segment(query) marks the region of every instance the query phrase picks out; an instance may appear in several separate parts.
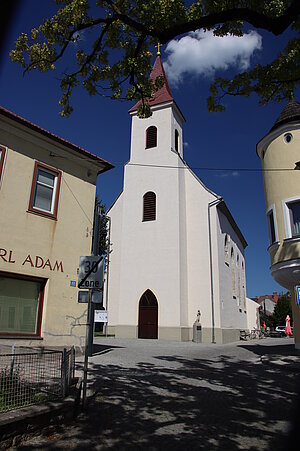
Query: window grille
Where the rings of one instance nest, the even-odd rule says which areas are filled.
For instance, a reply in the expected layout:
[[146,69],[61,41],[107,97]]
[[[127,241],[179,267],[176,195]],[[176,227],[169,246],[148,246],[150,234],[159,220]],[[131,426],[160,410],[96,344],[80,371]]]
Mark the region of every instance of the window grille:
[[156,220],[156,194],[153,192],[147,192],[143,197],[143,221],[152,221]]
[[157,146],[157,128],[154,126],[150,126],[146,131],[146,148],[152,148]]

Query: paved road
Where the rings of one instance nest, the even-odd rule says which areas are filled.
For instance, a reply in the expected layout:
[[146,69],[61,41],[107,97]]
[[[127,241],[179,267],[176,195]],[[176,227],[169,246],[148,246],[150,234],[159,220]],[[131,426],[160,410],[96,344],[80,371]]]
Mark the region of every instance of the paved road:
[[46,435],[34,438],[15,449],[24,450],[55,450],[59,449],[84,450],[141,450],[145,451],[168,450],[224,450],[275,451],[292,449],[288,443],[291,426],[296,417],[297,395],[300,372],[300,356],[294,350],[293,340],[288,338],[256,340],[225,345],[168,342],[153,340],[120,340],[108,338],[96,338],[95,355],[90,360],[90,402],[88,412],[82,415],[72,424],[50,431]]

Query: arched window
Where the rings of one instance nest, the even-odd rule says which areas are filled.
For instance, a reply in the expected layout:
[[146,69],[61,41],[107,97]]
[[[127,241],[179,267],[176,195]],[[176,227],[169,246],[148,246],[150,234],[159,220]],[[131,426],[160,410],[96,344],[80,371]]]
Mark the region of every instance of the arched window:
[[157,129],[155,126],[151,126],[147,128],[146,133],[146,149],[156,147],[157,145]]
[[177,129],[175,129],[175,151],[178,152],[179,150],[179,133]]
[[156,194],[153,192],[148,192],[144,194],[143,199],[143,221],[152,221],[156,220]]
[[224,255],[225,265],[226,263],[229,267],[229,254],[228,250],[229,244],[229,238],[228,234],[225,234],[224,247]]

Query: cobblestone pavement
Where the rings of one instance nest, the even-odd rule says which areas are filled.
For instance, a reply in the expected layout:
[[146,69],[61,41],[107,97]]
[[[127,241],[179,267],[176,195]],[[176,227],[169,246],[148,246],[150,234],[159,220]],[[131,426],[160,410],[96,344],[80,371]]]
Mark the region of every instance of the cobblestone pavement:
[[[89,393],[90,399],[88,410],[73,422],[47,431],[16,447],[11,450],[160,450],[229,450],[267,451],[292,450],[291,439],[296,432],[293,428],[299,413],[298,392],[300,369],[300,357],[294,349],[293,338],[270,338],[224,345],[168,342],[153,340],[119,340],[111,338],[96,338],[94,349],[94,355],[90,360]],[[79,366],[84,361],[80,356]]]

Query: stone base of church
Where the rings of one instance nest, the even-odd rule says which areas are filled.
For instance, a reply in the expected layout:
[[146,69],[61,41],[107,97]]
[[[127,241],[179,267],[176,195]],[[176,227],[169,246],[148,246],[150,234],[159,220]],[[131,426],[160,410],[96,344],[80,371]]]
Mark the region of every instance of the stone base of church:
[[[193,340],[193,327],[158,327],[158,339],[174,341],[180,341],[184,342]],[[234,342],[240,340],[240,329],[227,329],[215,328],[214,333],[215,343],[220,344],[224,344]],[[138,338],[138,327],[136,326],[124,325],[108,326],[108,334],[113,335],[117,338],[126,338],[133,339]],[[202,343],[212,343],[213,336],[212,332],[212,328],[202,327]]]

